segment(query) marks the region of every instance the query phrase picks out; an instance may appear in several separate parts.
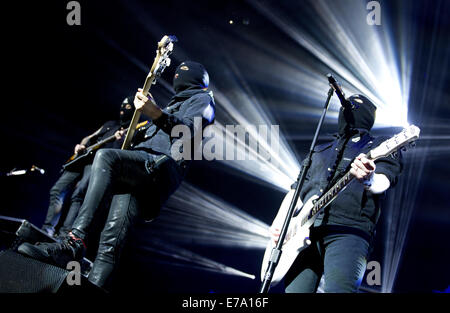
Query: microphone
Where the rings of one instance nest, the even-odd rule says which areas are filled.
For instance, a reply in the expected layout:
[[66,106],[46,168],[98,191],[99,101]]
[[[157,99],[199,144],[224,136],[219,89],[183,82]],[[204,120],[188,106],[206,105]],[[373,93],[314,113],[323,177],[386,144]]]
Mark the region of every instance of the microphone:
[[30,170],[33,171],[39,171],[41,175],[45,174],[45,170],[34,165],[33,164]]
[[330,85],[335,91],[340,101],[342,106],[345,108],[343,109],[351,109],[352,107],[351,103],[345,98],[345,95],[341,88],[339,84],[332,74],[327,74],[328,80]]

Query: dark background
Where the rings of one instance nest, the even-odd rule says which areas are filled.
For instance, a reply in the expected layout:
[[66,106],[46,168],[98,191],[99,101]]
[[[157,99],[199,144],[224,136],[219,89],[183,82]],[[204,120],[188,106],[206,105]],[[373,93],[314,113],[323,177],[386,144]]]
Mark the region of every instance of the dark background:
[[[233,46],[242,44],[242,38],[221,43],[213,35],[217,33],[233,38],[236,33],[261,34],[273,41],[273,50],[281,43],[295,46],[291,39],[280,31],[244,1],[79,1],[82,9],[82,26],[66,25],[66,0],[2,4],[2,71],[3,107],[1,128],[3,152],[0,172],[5,173],[14,168],[27,168],[34,164],[47,170],[44,176],[1,177],[2,182],[0,214],[28,219],[40,227],[44,219],[48,202],[48,191],[59,176],[60,165],[70,156],[74,146],[83,137],[94,131],[105,121],[117,118],[121,100],[142,85],[146,74],[137,62],[150,66],[153,60],[156,44],[164,34],[176,34],[183,53],[175,51],[172,60],[174,65],[168,68],[163,77],[170,83],[175,66],[185,58],[202,62],[209,71],[213,87],[227,93],[227,79],[232,79],[226,70],[223,50],[230,50],[230,56],[240,65],[253,62],[252,56],[233,53]],[[399,18],[414,21],[415,51],[408,119],[420,125],[425,139],[418,144],[429,149],[422,177],[402,177],[410,180],[421,179],[405,248],[393,292],[410,292],[444,290],[450,284],[448,262],[450,256],[448,243],[450,222],[448,186],[450,171],[448,163],[450,130],[448,57],[449,51],[449,1],[384,1],[382,5],[393,26]],[[175,292],[257,292],[259,285],[258,281],[173,265],[172,261],[131,246],[125,255],[120,278],[127,289],[134,285],[145,290]],[[231,203],[266,223],[270,224],[283,195],[280,191],[243,177],[230,168],[215,162],[197,162],[187,178],[188,182]],[[258,275],[263,250],[191,246],[191,250],[233,267]],[[296,133],[312,138],[317,119],[303,117],[300,125],[287,112],[278,112],[276,107],[269,107],[284,134],[293,138],[288,142],[301,159],[307,151],[310,140],[295,139]],[[252,88],[264,97],[294,102],[299,99],[277,88],[277,82],[269,80],[264,86],[249,79]],[[159,103],[165,104],[172,94],[166,88],[155,86],[151,91]],[[148,29],[143,28],[133,14],[134,10],[147,13]],[[381,228],[376,244],[375,254],[383,250],[383,232]],[[227,120],[226,112],[221,112],[218,102],[217,120]],[[291,1],[280,1],[281,8],[289,9]],[[301,5],[297,5],[293,14],[301,14]],[[334,125],[326,124],[325,131],[332,132]],[[123,50],[135,57],[135,62],[125,55]],[[233,25],[227,23],[231,19],[239,21]],[[249,24],[241,23],[246,18]]]

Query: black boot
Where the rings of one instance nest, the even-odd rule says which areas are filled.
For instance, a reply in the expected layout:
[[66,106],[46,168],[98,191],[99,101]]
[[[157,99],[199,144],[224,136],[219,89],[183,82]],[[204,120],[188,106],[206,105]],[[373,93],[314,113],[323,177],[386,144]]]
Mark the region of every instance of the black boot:
[[59,243],[38,243],[34,245],[27,243],[21,244],[18,248],[18,252],[25,255],[43,262],[55,265],[62,268],[66,269],[67,265],[70,261],[76,261],[81,262],[85,254],[86,248],[82,239],[75,237],[71,232],[67,237]]

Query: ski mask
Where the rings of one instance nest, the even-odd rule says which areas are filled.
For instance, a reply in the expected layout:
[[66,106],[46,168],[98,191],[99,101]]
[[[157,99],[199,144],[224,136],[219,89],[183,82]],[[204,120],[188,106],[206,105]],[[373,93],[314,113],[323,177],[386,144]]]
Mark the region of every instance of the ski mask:
[[133,116],[135,110],[134,101],[134,96],[130,96],[126,98],[125,98],[122,103],[120,109],[120,126],[123,128],[127,128],[129,125]]
[[352,108],[351,110],[345,109],[341,107],[338,118],[338,130],[340,135],[344,135],[352,129],[364,129],[370,131],[373,126],[375,121],[376,111],[376,106],[366,97],[362,95],[357,94],[353,95],[346,100],[350,102]]
[[187,90],[192,89],[200,89],[207,88],[209,84],[209,76],[206,70],[202,64],[196,62],[190,61],[185,61],[180,64],[176,69],[173,81],[173,87],[176,93]]

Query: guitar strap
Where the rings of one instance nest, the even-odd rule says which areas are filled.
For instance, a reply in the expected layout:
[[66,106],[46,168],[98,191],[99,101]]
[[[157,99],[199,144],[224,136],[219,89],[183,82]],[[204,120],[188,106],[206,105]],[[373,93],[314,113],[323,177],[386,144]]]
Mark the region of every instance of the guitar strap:
[[335,181],[337,181],[343,173],[340,173],[340,171],[338,171],[338,166],[342,159],[346,144],[347,144],[350,138],[349,136],[347,137],[340,137],[337,142],[336,146],[333,145],[333,147],[337,153],[334,164],[330,167],[333,171],[329,172],[328,178],[328,182],[329,182],[325,190],[327,190],[333,185]]

